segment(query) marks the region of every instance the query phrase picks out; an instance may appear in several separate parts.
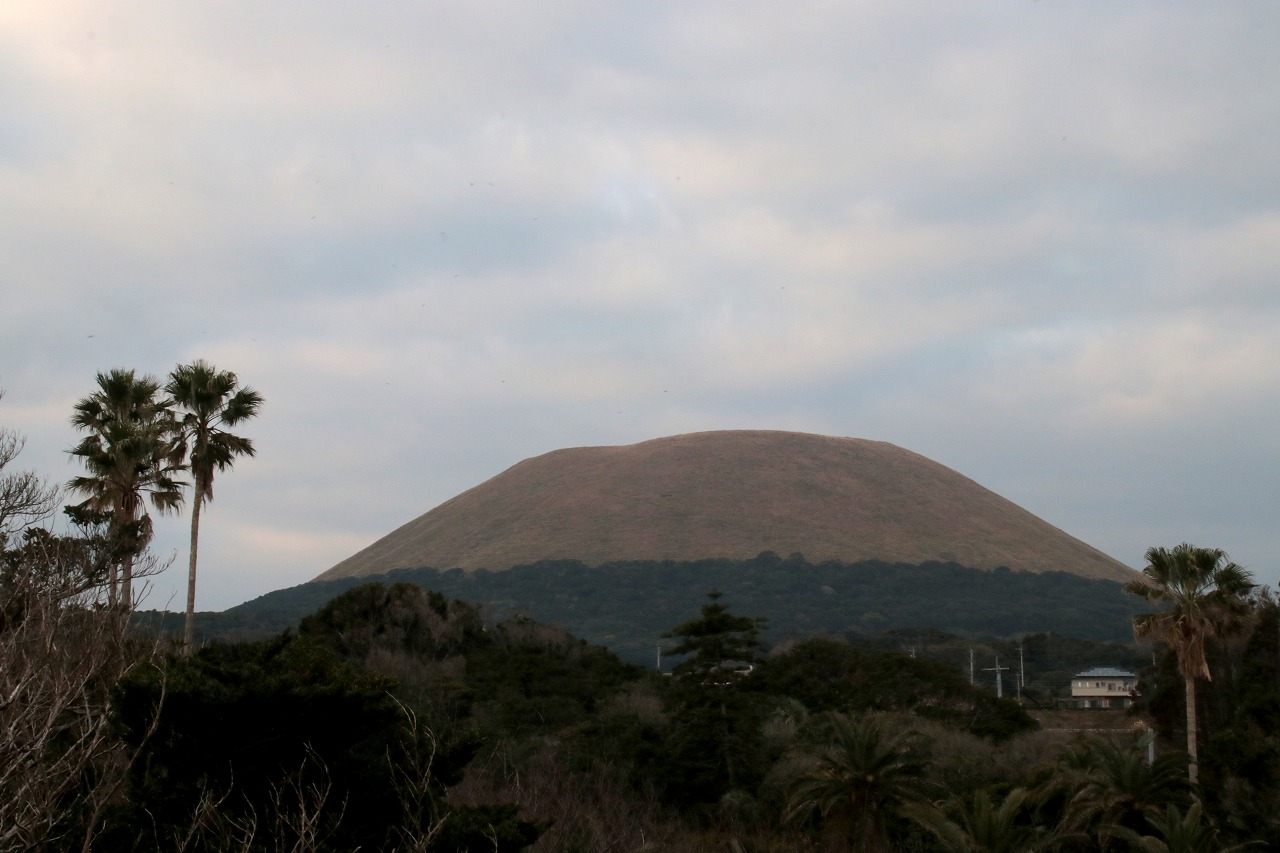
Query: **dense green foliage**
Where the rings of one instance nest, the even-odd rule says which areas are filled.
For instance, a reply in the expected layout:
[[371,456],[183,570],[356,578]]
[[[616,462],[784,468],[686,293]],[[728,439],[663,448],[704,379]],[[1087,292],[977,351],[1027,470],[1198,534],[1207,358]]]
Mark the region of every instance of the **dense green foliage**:
[[971,636],[1010,636],[1031,632],[1047,632],[1099,642],[1130,643],[1132,616],[1142,608],[1118,583],[1080,578],[1066,573],[986,572],[953,564],[811,563],[798,554],[784,559],[767,552],[751,560],[706,560],[694,562],[618,562],[592,568],[573,561],[549,561],[498,572],[424,569],[396,570],[383,577],[315,582],[274,592],[219,614],[197,614],[197,633],[210,638],[261,638],[288,628],[338,594],[367,581],[410,582],[452,598],[478,602],[495,621],[521,612],[543,623],[555,624],[632,662],[649,663],[662,634],[671,628],[671,613],[695,613],[707,589],[719,589],[742,611],[768,620],[761,637],[768,647],[786,639],[823,633],[874,636],[893,629],[936,630]]
[[348,658],[363,660],[376,650],[428,657],[434,659],[465,652],[483,644],[484,625],[478,608],[466,602],[448,600],[439,593],[400,583],[388,587],[372,583],[360,586],[329,601],[315,613],[302,619],[298,629],[300,635],[311,639]]
[[388,698],[386,681],[361,672],[313,646],[285,637],[268,643],[206,649],[190,661],[144,670],[121,684],[118,708],[125,741],[139,751],[131,778],[128,804],[115,812],[98,844],[104,848],[145,850],[176,847],[194,821],[204,797],[219,798],[222,819],[240,822],[268,817],[258,812],[286,785],[297,784],[305,789],[332,785],[331,797],[347,804],[348,817],[338,825],[321,827],[324,834],[354,847],[360,837],[376,838],[400,818],[386,759],[405,720],[398,706]]
[[368,671],[315,642],[286,634],[270,642],[205,648],[192,658],[142,670],[121,682],[116,702],[123,740],[136,751],[125,803],[109,811],[94,849],[147,850],[176,848],[187,838],[188,849],[218,850],[253,827],[259,836],[250,849],[270,849],[283,837],[299,843],[310,833],[331,850],[391,850],[405,842],[405,827],[443,826],[433,849],[469,849],[494,833],[504,849],[520,849],[538,836],[537,825],[517,818],[513,810],[451,809],[445,821],[444,790],[457,783],[481,744],[474,735],[442,740],[422,725],[413,710],[392,697],[393,681]]
[[857,720],[837,712],[826,716],[826,738],[812,765],[792,782],[784,821],[819,818],[853,843],[856,849],[873,853],[892,850],[891,837],[900,833],[908,807],[928,801],[931,792],[926,778],[927,760],[921,737],[912,730],[890,732],[883,719],[865,716]]
[[[1206,764],[1221,792],[1189,790],[1182,757],[1164,744],[1154,766],[1132,734],[1082,741],[1041,730],[1013,700],[997,700],[955,666],[885,647],[819,637],[762,653],[758,618],[740,616],[718,595],[669,631],[669,647],[686,655],[671,676],[625,664],[603,649],[521,616],[486,627],[477,607],[407,584],[367,584],[332,600],[292,631],[263,642],[211,645],[189,658],[159,657],[125,672],[111,702],[118,746],[98,759],[124,769],[115,788],[94,794],[95,764],[79,782],[98,811],[66,811],[58,823],[70,849],[91,823],[93,849],[276,850],[604,850],[653,843],[662,850],[760,849],[902,850],[1055,849],[1074,851],[1147,849],[1174,837],[1222,847],[1269,832],[1263,808],[1275,801],[1275,765],[1252,764],[1228,749],[1229,721],[1214,731],[1218,764]],[[1205,703],[1255,727],[1274,713],[1274,694],[1259,690],[1243,674],[1275,672],[1277,618],[1269,599],[1258,598],[1255,634],[1229,648],[1209,647],[1212,665],[1229,662],[1241,676],[1214,681],[1230,694]],[[952,647],[954,638],[931,634],[887,638],[891,645],[912,639],[915,652]],[[1178,720],[1158,688],[1148,698],[1159,722]]]
[[767,659],[752,676],[751,687],[757,692],[788,697],[802,703],[809,711],[839,711],[907,713],[942,722],[978,735],[1002,740],[1036,728],[1035,722],[1011,699],[997,699],[991,692],[970,685],[964,675],[954,668],[935,661],[912,658],[890,651],[860,650],[835,640],[815,639],[799,644],[784,654]]

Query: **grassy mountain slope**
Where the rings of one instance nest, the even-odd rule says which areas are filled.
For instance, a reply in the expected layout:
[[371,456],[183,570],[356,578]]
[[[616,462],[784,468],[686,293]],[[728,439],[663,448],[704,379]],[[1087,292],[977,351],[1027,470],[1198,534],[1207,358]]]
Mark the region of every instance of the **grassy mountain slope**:
[[1002,566],[1026,572],[1062,571],[1083,577],[1126,582],[1134,571],[943,465],[888,443],[775,431],[726,431],[680,435],[627,446],[565,449],[528,459],[421,516],[323,573],[317,580],[381,574],[394,569],[428,566],[496,571],[544,560],[575,560],[591,566],[622,560],[748,559],[761,552],[800,553],[815,561],[878,561],[916,565],[931,561],[952,562],[989,571]]

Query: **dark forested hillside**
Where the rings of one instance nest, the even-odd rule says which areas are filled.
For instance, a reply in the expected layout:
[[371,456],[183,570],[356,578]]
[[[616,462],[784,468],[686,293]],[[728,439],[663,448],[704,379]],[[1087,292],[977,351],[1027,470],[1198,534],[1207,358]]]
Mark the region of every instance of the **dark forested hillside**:
[[[933,629],[964,635],[998,637],[1045,631],[1097,642],[1131,642],[1130,618],[1140,605],[1116,583],[1060,573],[986,572],[951,564],[811,563],[797,554],[784,559],[769,552],[747,561],[709,560],[694,562],[619,562],[591,568],[575,561],[545,562],[499,572],[422,569],[396,570],[381,580],[410,582],[450,597],[480,603],[492,622],[520,612],[542,622],[559,625],[587,641],[604,645],[628,661],[651,662],[661,633],[670,627],[674,616],[694,610],[708,590],[721,589],[744,610],[767,618],[766,644],[818,634],[878,635],[894,629]],[[203,636],[235,639],[269,635],[291,625],[335,596],[369,578],[315,582],[272,593],[218,614],[202,614],[198,626]]]

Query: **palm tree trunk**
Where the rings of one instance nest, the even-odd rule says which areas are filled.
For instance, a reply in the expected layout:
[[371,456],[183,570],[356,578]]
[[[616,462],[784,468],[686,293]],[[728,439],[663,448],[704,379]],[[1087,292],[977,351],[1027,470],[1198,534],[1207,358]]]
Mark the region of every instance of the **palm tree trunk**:
[[126,557],[122,565],[120,600],[126,611],[131,611],[133,604],[132,594],[131,590],[132,586],[132,572],[134,560],[134,554],[129,553]]
[[126,612],[131,611],[133,606],[132,591],[132,571],[136,554],[133,537],[138,535],[134,525],[136,508],[127,501],[117,500],[113,507],[116,517],[126,519],[122,529],[129,538],[129,544],[120,565],[120,593],[118,601]]
[[1188,773],[1190,784],[1195,787],[1198,783],[1197,723],[1195,676],[1185,676],[1187,731],[1187,750],[1189,758]]
[[193,652],[194,634],[194,616],[197,570],[198,539],[200,516],[202,504],[202,483],[196,482],[192,516],[187,595],[183,637],[183,654],[188,656]]
[[[113,553],[108,578],[108,605],[114,611],[120,599],[119,590],[120,573],[124,563],[123,557],[117,563]],[[123,516],[123,507],[118,500],[113,500],[110,525],[108,531],[113,551],[117,548],[122,536],[120,524],[120,520]]]

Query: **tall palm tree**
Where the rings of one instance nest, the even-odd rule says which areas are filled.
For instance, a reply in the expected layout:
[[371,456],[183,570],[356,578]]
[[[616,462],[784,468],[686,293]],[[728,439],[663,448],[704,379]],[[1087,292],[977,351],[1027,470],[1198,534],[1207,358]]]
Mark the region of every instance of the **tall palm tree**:
[[181,505],[183,484],[175,478],[182,469],[180,448],[173,432],[173,419],[156,379],[149,376],[137,376],[133,370],[117,369],[96,375],[98,389],[75,404],[71,421],[77,429],[89,433],[68,453],[80,459],[88,474],[71,479],[68,488],[87,497],[80,507],[109,515],[112,538],[124,545],[119,573],[113,564],[109,576],[108,603],[122,602],[127,609],[133,607],[132,584],[134,561],[150,539],[152,526],[146,507],[147,498],[160,513],[174,511]]
[[829,745],[819,755],[815,764],[796,778],[791,787],[784,819],[793,822],[807,819],[816,811],[825,819],[844,826],[855,849],[861,851],[885,851],[890,849],[889,836],[891,827],[907,804],[926,802],[925,759],[920,748],[920,738],[915,732],[887,733],[882,719],[867,717],[855,719],[832,711],[826,715],[830,736]]
[[214,474],[232,467],[237,456],[254,456],[255,450],[252,440],[228,432],[225,428],[233,427],[257,415],[263,401],[262,395],[250,388],[241,387],[235,374],[229,371],[219,371],[202,359],[189,364],[177,366],[171,374],[166,390],[182,413],[178,421],[178,428],[193,478],[193,493],[188,582],[183,641],[184,650],[188,655],[193,648],[199,526],[202,506],[213,499]]
[[1205,652],[1209,638],[1231,631],[1246,608],[1244,598],[1255,585],[1249,572],[1229,560],[1222,549],[1200,548],[1184,543],[1171,549],[1152,547],[1146,553],[1145,577],[1131,582],[1126,590],[1166,610],[1135,616],[1134,633],[1136,638],[1153,638],[1163,641],[1175,653],[1179,671],[1185,682],[1187,729],[1188,775],[1192,786],[1198,783],[1197,728],[1195,684],[1198,678],[1212,679]]

